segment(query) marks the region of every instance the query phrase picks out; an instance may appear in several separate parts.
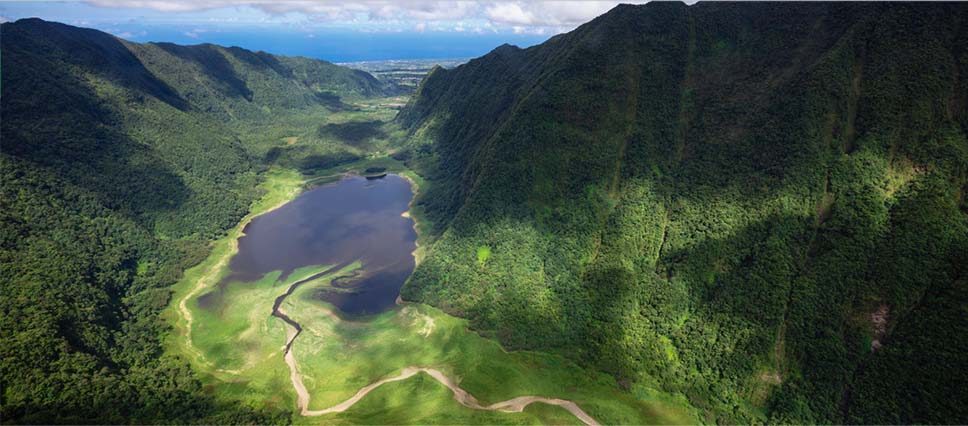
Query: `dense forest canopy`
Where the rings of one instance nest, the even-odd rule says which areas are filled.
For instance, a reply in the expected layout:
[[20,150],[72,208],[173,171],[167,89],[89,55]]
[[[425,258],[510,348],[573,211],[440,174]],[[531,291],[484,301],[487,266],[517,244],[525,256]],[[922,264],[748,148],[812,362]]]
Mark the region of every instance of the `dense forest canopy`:
[[968,423],[968,228],[968,7],[961,4],[855,3],[652,3],[619,7],[575,30],[528,49],[505,45],[454,69],[433,68],[391,126],[360,113],[358,101],[397,93],[370,75],[322,61],[204,44],[134,43],[100,32],[30,18],[0,25],[0,116],[0,418],[14,423],[292,423],[293,414],[220,403],[207,394],[186,361],[162,349],[168,328],[159,316],[183,270],[207,257],[208,243],[239,222],[259,194],[252,190],[270,166],[315,171],[388,150],[423,177],[415,207],[431,244],[401,295],[469,319],[476,330],[501,341],[506,348],[551,351],[614,376],[630,396],[649,400],[656,391],[683,394],[710,423]]
[[968,370],[968,138],[968,30],[968,6],[963,4],[849,3],[701,3],[692,6],[658,2],[640,6],[623,5],[573,31],[526,50],[506,45],[453,70],[434,69],[397,120],[411,135],[403,158],[433,183],[419,199],[440,238],[402,292],[405,299],[426,302],[471,319],[473,325],[513,348],[553,350],[612,373],[634,393],[650,385],[685,394],[714,423],[966,423]]
[[0,126],[0,307],[0,369],[2,418],[6,422],[30,423],[229,422],[285,422],[289,413],[255,413],[243,406],[217,406],[201,389],[185,361],[163,354],[159,341],[167,329],[156,315],[168,304],[169,288],[186,268],[206,257],[208,241],[236,224],[258,195],[252,188],[271,161],[295,165],[357,157],[359,149],[325,140],[280,148],[274,124],[306,116],[321,118],[350,107],[343,101],[383,95],[384,86],[368,74],[321,61],[208,45],[137,44],[101,32],[33,19],[2,24],[2,122]]

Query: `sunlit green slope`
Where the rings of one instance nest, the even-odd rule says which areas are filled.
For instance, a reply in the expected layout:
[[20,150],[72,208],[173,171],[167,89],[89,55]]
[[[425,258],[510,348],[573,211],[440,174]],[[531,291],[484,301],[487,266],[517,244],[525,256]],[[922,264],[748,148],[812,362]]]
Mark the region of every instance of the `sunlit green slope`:
[[397,119],[413,136],[401,157],[431,181],[418,203],[437,226],[439,238],[404,289],[404,299],[426,302],[471,320],[472,326],[514,348],[547,348],[615,375],[622,384],[657,383],[667,390],[684,392],[710,422],[875,423],[968,423],[966,405],[968,307],[968,115],[967,111],[968,7],[961,4],[706,4],[653,3],[641,6],[620,6],[575,30],[528,49],[504,46],[453,70],[435,69]]

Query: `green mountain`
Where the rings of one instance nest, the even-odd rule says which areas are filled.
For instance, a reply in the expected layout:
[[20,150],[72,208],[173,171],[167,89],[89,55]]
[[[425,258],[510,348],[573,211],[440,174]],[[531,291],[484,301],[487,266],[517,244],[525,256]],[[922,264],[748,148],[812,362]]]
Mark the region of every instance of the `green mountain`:
[[0,49],[3,65],[0,134],[0,310],[0,379],[3,383],[0,405],[4,422],[30,423],[229,422],[270,422],[276,420],[243,407],[217,407],[202,390],[184,361],[162,355],[160,340],[165,328],[156,316],[168,304],[169,287],[185,269],[207,256],[207,241],[235,225],[258,195],[252,189],[270,161],[302,163],[336,162],[357,157],[359,149],[329,140],[281,148],[272,123],[305,122],[311,134],[325,118],[354,109],[346,101],[384,95],[384,87],[369,74],[320,61],[207,45],[137,44],[101,32],[33,19],[0,25]]
[[434,69],[397,119],[410,135],[406,151],[398,155],[433,183],[418,201],[435,225],[437,240],[404,289],[404,299],[426,302],[471,319],[474,327],[513,348],[552,350],[609,372],[636,395],[653,386],[683,394],[706,413],[706,421],[724,423],[968,423],[968,267],[968,27],[968,6],[962,4],[772,3],[701,3],[693,6],[660,2],[639,6],[622,5],[571,32],[525,50],[506,45],[453,70]]
[[[771,3],[652,4],[621,6],[573,31],[526,50],[506,45],[454,69],[434,68],[395,121],[407,134],[395,156],[426,178],[416,208],[432,242],[402,294],[470,319],[474,328],[512,348],[551,351],[614,375],[630,395],[646,400],[682,393],[712,423],[968,423],[968,224],[968,7],[961,4]],[[101,32],[30,19],[0,24],[0,418],[9,423],[291,423],[291,413],[217,402],[184,360],[165,352],[161,340],[170,333],[158,313],[169,304],[171,284],[208,254],[208,242],[236,224],[258,194],[251,190],[270,166],[322,169],[388,149],[399,133],[364,108],[392,92],[370,75],[321,61],[216,46],[131,43]]]

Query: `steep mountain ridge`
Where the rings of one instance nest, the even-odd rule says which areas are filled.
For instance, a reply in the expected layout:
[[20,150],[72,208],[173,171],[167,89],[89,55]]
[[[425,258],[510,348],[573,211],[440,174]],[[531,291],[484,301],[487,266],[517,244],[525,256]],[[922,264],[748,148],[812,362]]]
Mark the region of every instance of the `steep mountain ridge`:
[[[253,189],[268,164],[265,144],[283,145],[276,135],[262,136],[251,124],[307,116],[308,124],[349,107],[343,101],[383,95],[383,87],[371,75],[319,61],[209,45],[134,44],[102,32],[34,19],[0,24],[0,49],[3,63],[0,132],[0,346],[0,408],[5,423],[119,423],[142,422],[268,423],[288,420],[286,411],[263,413],[244,406],[223,406],[204,393],[185,361],[163,354],[160,341],[168,330],[157,314],[167,305],[171,286],[186,268],[206,258],[207,242],[236,224],[258,195]],[[350,150],[344,146],[321,147],[338,151]]]
[[[368,74],[316,60],[283,57],[211,45],[180,46],[164,43],[133,44],[102,32],[32,19],[4,24],[4,99],[5,154],[48,167],[72,180],[99,191],[115,191],[102,199],[103,203],[144,203],[148,206],[125,206],[138,215],[166,210],[161,203],[202,201],[224,205],[187,218],[163,216],[161,232],[172,237],[227,228],[241,216],[250,198],[234,193],[251,186],[263,149],[244,145],[233,124],[269,121],[302,109],[343,109],[340,97],[358,98],[382,95],[382,86]],[[163,182],[131,188],[145,176],[178,175]],[[131,173],[114,170],[133,161],[139,164]],[[140,173],[141,166],[165,169],[155,173]],[[175,180],[181,180],[188,188],[179,188]]]
[[[437,226],[440,237],[404,289],[404,299],[427,302],[471,319],[474,326],[513,347],[554,349],[614,374],[638,394],[652,385],[683,393],[707,412],[709,422],[900,423],[964,421],[968,413],[954,403],[967,365],[960,342],[938,345],[945,332],[926,325],[944,322],[948,330],[965,331],[965,257],[968,252],[968,208],[963,195],[968,177],[964,70],[968,8],[955,4],[826,4],[652,3],[641,6],[623,5],[569,33],[527,50],[505,46],[460,67],[432,72],[397,119],[413,136],[404,158],[433,183],[418,201]],[[872,316],[887,306],[889,331],[877,332]],[[918,375],[904,373],[917,364]]]

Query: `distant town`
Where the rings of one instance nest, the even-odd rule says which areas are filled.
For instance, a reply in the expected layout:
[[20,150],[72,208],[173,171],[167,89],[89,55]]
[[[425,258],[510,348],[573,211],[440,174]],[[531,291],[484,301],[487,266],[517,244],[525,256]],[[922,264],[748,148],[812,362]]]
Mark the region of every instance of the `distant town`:
[[368,72],[378,79],[401,92],[411,92],[415,89],[430,70],[436,65],[449,69],[467,62],[471,58],[453,58],[449,59],[402,59],[371,61],[350,62],[336,63],[339,65]]

